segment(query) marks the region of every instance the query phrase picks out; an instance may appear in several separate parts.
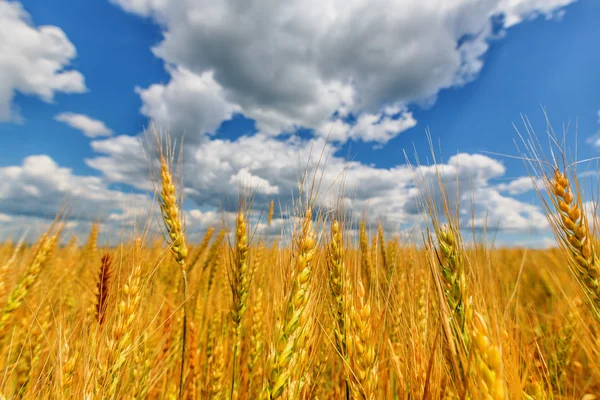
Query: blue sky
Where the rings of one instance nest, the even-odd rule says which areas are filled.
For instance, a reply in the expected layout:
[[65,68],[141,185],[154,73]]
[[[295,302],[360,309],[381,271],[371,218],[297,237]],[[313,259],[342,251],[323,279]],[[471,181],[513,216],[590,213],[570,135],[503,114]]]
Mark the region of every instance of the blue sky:
[[[299,172],[298,164],[311,161],[310,146],[327,149],[332,171],[344,169],[346,159],[353,160],[346,176],[355,208],[386,216],[390,229],[415,222],[403,150],[412,157],[414,145],[422,162],[430,158],[425,129],[429,129],[447,164],[465,177],[490,225],[499,226],[499,237],[509,243],[531,234],[545,241],[542,213],[522,178],[528,174],[521,161],[488,153],[517,155],[513,122],[520,126],[521,113],[528,116],[540,133],[545,129],[542,104],[557,129],[565,122],[579,122],[579,159],[598,156],[593,137],[599,131],[600,79],[597,75],[600,3],[592,0],[457,0],[455,4],[431,10],[416,3],[379,0],[379,6],[357,0],[344,9],[337,0],[326,1],[327,11],[317,12],[311,0],[294,0],[282,7],[266,0],[241,9],[232,1],[189,2],[174,0],[169,5],[159,1],[0,0],[0,31],[0,111],[0,174],[4,179],[4,196],[0,195],[0,223],[12,229],[43,221],[60,208],[61,201],[71,199],[77,221],[89,214],[108,223],[125,223],[121,209],[135,209],[126,215],[141,215],[143,207],[131,204],[146,201],[147,169],[136,139],[150,119],[176,137],[185,136],[184,172],[188,212],[198,231],[215,222],[224,199],[233,199],[241,182],[257,188],[259,201],[275,198],[287,205]],[[64,200],[40,205],[50,195]],[[503,221],[507,208],[520,210]],[[513,180],[519,189],[507,189]]]

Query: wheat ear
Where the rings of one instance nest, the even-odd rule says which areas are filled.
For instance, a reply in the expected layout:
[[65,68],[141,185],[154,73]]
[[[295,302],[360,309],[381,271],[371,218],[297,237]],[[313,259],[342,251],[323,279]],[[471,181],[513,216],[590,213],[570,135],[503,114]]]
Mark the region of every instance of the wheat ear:
[[298,363],[298,357],[296,353],[303,349],[306,339],[306,335],[311,327],[299,325],[305,316],[310,297],[310,284],[313,267],[313,260],[316,248],[312,219],[312,211],[309,207],[305,213],[300,234],[296,240],[296,252],[294,271],[294,282],[290,296],[288,300],[284,317],[280,328],[275,357],[270,376],[269,389],[271,399],[275,399],[281,396],[288,385],[290,378]]
[[231,398],[236,388],[236,365],[239,355],[241,344],[240,334],[241,332],[242,320],[247,308],[247,301],[249,290],[249,268],[248,264],[249,258],[248,228],[242,207],[238,212],[236,225],[235,240],[230,276],[230,284],[232,296],[231,317],[232,317],[234,334],[233,343],[233,352],[232,375]]
[[550,221],[563,247],[568,250],[575,277],[586,291],[596,318],[600,320],[600,267],[596,258],[593,243],[594,238],[589,228],[586,214],[582,207],[582,202],[578,190],[574,190],[565,174],[556,169],[552,179],[549,183],[551,192],[554,196],[553,201],[559,216]]
[[103,324],[105,317],[105,313],[107,304],[111,272],[111,256],[107,253],[101,257],[101,266],[97,285],[96,294],[95,315],[98,323]]
[[268,217],[267,223],[268,221],[268,226],[270,226],[271,225],[274,214],[274,200],[271,200],[270,203]]
[[4,327],[13,314],[22,304],[25,298],[36,281],[43,268],[47,263],[51,257],[51,253],[58,238],[59,232],[52,235],[45,233],[42,237],[39,243],[38,248],[32,261],[29,265],[25,273],[11,293],[6,304],[3,309],[0,318],[0,330]]
[[377,369],[377,356],[375,338],[372,327],[371,316],[371,306],[366,296],[364,287],[359,278],[357,286],[357,290],[355,299],[350,311],[351,321],[352,319],[351,333],[348,338],[349,364],[351,371],[350,375],[351,379],[351,388],[354,398],[365,400],[375,400],[377,393],[378,374]]
[[141,266],[136,263],[126,283],[122,285],[121,292],[122,297],[118,305],[116,316],[111,335],[108,341],[108,346],[105,365],[102,366],[102,375],[97,381],[94,388],[96,397],[107,388],[105,386],[108,382],[108,393],[106,398],[112,399],[116,396],[120,381],[122,371],[134,347],[134,340],[131,328],[138,312],[139,306],[141,299]]
[[460,231],[452,225],[442,225],[437,227],[436,232],[438,240],[438,248],[435,252],[437,259],[432,264],[434,274],[437,278],[438,288],[440,295],[440,312],[445,335],[445,354],[447,363],[453,373],[454,382],[461,385],[466,380],[468,344],[469,340],[467,323],[469,312],[466,291],[466,279],[464,270],[463,249]]
[[182,333],[181,366],[179,388],[179,397],[181,397],[183,392],[183,385],[185,373],[185,356],[187,336],[187,274],[185,264],[188,253],[183,228],[176,192],[169,166],[162,152],[162,148],[159,148],[160,152],[161,176],[162,189],[159,198],[159,203],[162,213],[162,217],[168,236],[171,252],[176,262],[180,265],[183,287],[183,310]]
[[188,269],[187,274],[189,275],[197,264],[199,260],[206,251],[208,247],[211,238],[212,238],[214,231],[214,227],[208,228],[200,245],[191,259],[188,264]]
[[[342,232],[338,221],[334,220],[331,224],[331,235],[327,250],[327,265],[329,273],[330,301],[330,309],[334,325],[333,331],[336,349],[338,353],[346,364],[347,360],[347,316],[348,312],[347,297],[348,284],[347,273],[344,262],[345,253]],[[346,390],[346,399],[350,397],[348,380],[345,381]]]
[[366,285],[369,290],[373,283],[374,279],[374,275],[373,268],[371,260],[371,253],[369,247],[369,243],[368,236],[366,230],[366,225],[364,221],[361,220],[359,228],[359,243],[361,255],[361,274]]
[[494,400],[506,400],[505,385],[502,374],[502,359],[499,346],[495,344],[485,320],[481,314],[474,311],[472,321],[473,321],[471,330],[472,341],[474,344],[473,349],[476,359],[475,366],[477,378],[475,382],[477,387],[481,392],[485,399]]

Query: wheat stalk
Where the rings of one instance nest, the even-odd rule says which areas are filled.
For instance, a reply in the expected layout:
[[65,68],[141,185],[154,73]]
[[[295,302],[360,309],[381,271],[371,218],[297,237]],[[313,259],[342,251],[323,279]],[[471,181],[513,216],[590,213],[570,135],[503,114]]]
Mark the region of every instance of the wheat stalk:
[[179,204],[169,165],[166,160],[164,154],[163,149],[157,137],[159,151],[160,163],[161,190],[158,198],[163,221],[167,232],[167,237],[173,257],[180,266],[183,288],[183,311],[181,349],[181,362],[179,388],[179,398],[183,393],[183,387],[185,372],[185,356],[187,337],[187,273],[185,265],[188,253],[188,250],[186,245],[182,219],[179,208]]

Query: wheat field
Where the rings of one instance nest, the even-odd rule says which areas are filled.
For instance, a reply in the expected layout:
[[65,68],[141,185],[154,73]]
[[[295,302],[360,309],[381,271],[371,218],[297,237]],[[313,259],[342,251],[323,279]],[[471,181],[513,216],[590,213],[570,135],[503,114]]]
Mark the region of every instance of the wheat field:
[[[154,180],[163,237],[140,231],[114,247],[100,243],[101,225],[95,223],[85,244],[64,240],[65,230],[61,218],[32,245],[16,241],[0,244],[0,391],[5,399],[393,399],[594,399],[600,391],[600,289],[595,218],[583,205],[585,201],[571,166],[559,159],[546,164],[536,148],[527,149],[532,177],[544,182],[538,190],[556,239],[556,247],[544,250],[497,247],[482,234],[471,235],[458,220],[455,205],[444,190],[443,173],[434,186],[415,175],[415,186],[421,189],[422,226],[411,235],[388,233],[383,227],[356,216],[362,212],[339,205],[327,208],[318,202],[314,181],[307,180],[289,218],[290,232],[276,237],[255,230],[259,219],[268,226],[277,208],[272,200],[260,217],[251,210],[266,207],[253,202],[251,190],[241,191],[236,220],[209,229],[200,243],[187,241],[179,185],[169,147],[158,147]],[[442,203],[434,201],[433,191],[442,193]]]

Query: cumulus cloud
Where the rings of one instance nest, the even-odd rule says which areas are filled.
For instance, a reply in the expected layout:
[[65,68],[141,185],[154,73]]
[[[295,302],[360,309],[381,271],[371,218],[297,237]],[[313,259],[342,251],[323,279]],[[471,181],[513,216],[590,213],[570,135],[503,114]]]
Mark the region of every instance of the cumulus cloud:
[[215,80],[213,72],[209,71],[196,75],[185,69],[186,68],[168,68],[171,76],[171,81],[167,85],[155,84],[146,89],[136,88],[143,102],[141,112],[152,119],[159,127],[165,128],[179,136],[185,135],[187,141],[195,141],[205,134],[214,132],[223,120],[230,119],[235,112],[240,112],[240,108],[226,100],[224,90]]
[[[162,239],[160,227],[157,220],[148,218],[149,214],[145,214],[136,220],[118,221],[107,219],[96,221],[70,219],[58,222],[63,227],[61,236],[63,244],[69,242],[73,237],[78,245],[83,245],[88,237],[93,223],[98,223],[100,229],[98,241],[101,246],[113,246],[125,241],[131,240],[135,234],[144,238],[147,243],[151,242],[157,239]],[[10,240],[14,242],[23,239],[27,242],[35,242],[42,234],[50,229],[55,221],[49,218],[33,216],[19,215],[11,217],[11,222],[0,220],[0,241]]]
[[[423,195],[420,184],[414,185],[414,179],[434,188],[426,194],[441,204],[441,194],[438,188],[437,173],[441,173],[449,199],[459,198],[464,225],[481,228],[485,225],[497,229],[519,232],[544,229],[546,220],[538,207],[504,195],[497,187],[495,180],[504,178],[506,169],[502,163],[485,155],[460,153],[434,166],[409,166],[403,163],[391,168],[380,168],[346,160],[335,155],[337,148],[323,139],[305,140],[293,137],[284,140],[260,133],[233,140],[215,139],[187,146],[187,157],[182,164],[186,196],[195,209],[230,212],[236,211],[240,189],[249,186],[255,193],[255,204],[259,207],[275,197],[284,214],[289,214],[293,208],[293,201],[298,194],[306,171],[306,186],[310,187],[314,175],[318,192],[318,206],[328,208],[334,206],[339,199],[339,188],[343,185],[342,201],[353,209],[359,218],[366,209],[373,220],[382,217],[392,232],[419,222],[420,205],[419,196]],[[93,148],[103,148],[102,163],[93,158],[88,163],[116,181],[144,189],[148,172],[140,173],[142,167],[137,168],[121,161],[134,159],[140,148],[130,140],[117,137],[92,142]],[[471,219],[471,202],[475,199],[475,220]],[[120,167],[128,173],[119,172]]]
[[252,190],[257,193],[269,195],[279,193],[279,188],[276,186],[270,184],[269,181],[263,178],[252,175],[248,168],[243,168],[229,178],[229,183],[233,185],[237,185],[241,190],[246,187]]
[[524,176],[512,180],[508,183],[499,184],[497,187],[498,190],[507,192],[510,194],[515,195],[522,194],[535,189],[536,187],[543,190],[544,186],[543,180],[538,178],[533,178],[529,176]]
[[0,168],[0,212],[12,216],[32,216],[52,219],[67,206],[68,214],[73,218],[85,220],[92,220],[103,217],[109,212],[113,212],[129,207],[145,207],[148,197],[140,194],[129,194],[116,190],[110,189],[103,178],[94,176],[80,176],[73,174],[72,170],[59,166],[53,159],[46,155],[33,155],[25,158],[21,165],[4,167]]
[[85,136],[92,138],[106,136],[110,136],[114,133],[101,121],[94,119],[82,114],[68,112],[64,112],[55,116],[54,120],[65,123],[71,127],[79,130],[83,132]]
[[384,144],[402,132],[415,126],[417,122],[413,117],[412,113],[403,108],[393,107],[387,107],[383,112],[374,114],[372,113],[362,113],[354,124],[346,122],[342,119],[335,119],[322,124],[316,131],[317,135],[323,136],[333,141],[344,142],[349,139],[359,140]]
[[538,232],[549,228],[548,222],[544,213],[537,205],[530,204],[523,202],[511,197],[501,195],[498,191],[491,188],[484,188],[476,190],[473,194],[473,202],[475,209],[475,217],[473,220],[473,226],[477,228],[482,228],[486,227],[490,230],[500,230],[504,231],[521,232],[533,231]]
[[77,71],[65,69],[76,55],[76,49],[61,29],[55,26],[34,26],[29,16],[20,3],[11,1],[0,0],[0,121],[18,121],[20,118],[13,104],[13,99],[16,91],[29,95],[37,96],[46,102],[51,102],[56,92],[71,93],[83,93],[86,89],[83,75]]
[[105,154],[107,156],[99,155],[85,160],[86,164],[90,167],[101,171],[107,180],[111,182],[127,182],[132,181],[133,176],[137,181],[134,186],[147,191],[154,189],[148,178],[148,168],[142,142],[138,137],[133,137],[125,135],[121,135],[105,140],[95,140],[91,142],[91,147],[96,153]]
[[[431,103],[441,89],[464,84],[477,76],[482,67],[489,40],[506,28],[539,14],[551,17],[574,0],[459,0],[431,5],[426,2],[388,0],[320,1],[309,0],[246,2],[211,0],[199,3],[182,0],[112,0],[126,11],[153,18],[163,29],[163,40],[152,50],[171,67],[172,81],[163,85],[153,85],[149,90],[160,92],[180,86],[179,92],[184,98],[200,90],[199,100],[210,96],[217,111],[206,117],[193,101],[189,107],[179,107],[181,102],[176,96],[159,95],[144,100],[143,112],[150,117],[175,124],[181,123],[189,132],[200,136],[216,124],[217,116],[226,119],[232,106],[255,121],[260,132],[272,135],[302,127],[315,129],[319,133],[332,128],[332,137],[339,141],[354,139],[383,143],[416,123],[408,111],[391,118],[384,109],[390,104],[399,104],[402,108],[415,103]],[[349,126],[333,117],[350,113],[357,118],[358,126]],[[178,83],[183,79],[211,82],[191,90]],[[198,120],[202,121],[195,130],[188,122]],[[185,71],[185,79],[175,71]]]
[[[259,134],[231,140],[212,140],[191,146],[188,152],[196,157],[182,163],[187,205],[185,213],[190,240],[198,240],[208,226],[220,227],[224,221],[233,222],[240,192],[246,186],[255,193],[253,221],[258,224],[258,217],[272,198],[278,203],[274,222],[269,231],[273,236],[288,232],[294,216],[295,201],[301,188],[310,188],[316,176],[317,206],[327,211],[341,200],[346,208],[354,211],[354,219],[362,218],[364,211],[368,211],[368,222],[373,227],[380,218],[389,233],[409,230],[422,222],[420,196],[426,195],[441,205],[441,195],[437,185],[438,173],[444,181],[448,198],[460,200],[459,214],[464,228],[486,228],[490,231],[520,233],[541,232],[548,228],[546,219],[539,207],[505,195],[494,182],[505,175],[505,167],[498,161],[483,155],[460,153],[434,166],[411,166],[403,164],[390,168],[379,168],[345,160],[335,155],[337,149],[322,139],[310,141],[293,138],[283,140]],[[27,222],[45,227],[65,205],[69,206],[68,219],[79,224],[72,229],[80,236],[87,232],[91,221],[99,219],[103,222],[105,231],[114,234],[113,241],[131,235],[133,226],[151,226],[154,233],[159,231],[153,198],[145,194],[127,193],[112,188],[111,184],[126,184],[142,190],[153,188],[148,175],[146,161],[139,157],[139,139],[118,136],[92,142],[95,149],[101,149],[104,154],[87,161],[101,172],[103,177],[75,175],[70,169],[58,166],[50,157],[43,155],[26,157],[21,165],[0,168],[0,235],[15,237]],[[423,192],[423,184],[435,189]],[[266,233],[267,228],[262,221],[259,228]],[[306,177],[305,186],[300,183]]]
[[8,239],[19,239],[24,233],[28,234],[26,240],[32,241],[49,228],[57,216],[61,214],[61,220],[66,223],[63,239],[67,240],[74,235],[80,243],[84,242],[93,222],[100,222],[103,234],[101,242],[112,246],[124,238],[131,238],[134,232],[141,234],[159,235],[161,227],[156,216],[156,205],[153,197],[143,193],[132,193],[112,188],[104,177],[75,175],[71,169],[59,166],[52,158],[46,155],[33,155],[25,158],[21,164],[0,168],[0,241]]

